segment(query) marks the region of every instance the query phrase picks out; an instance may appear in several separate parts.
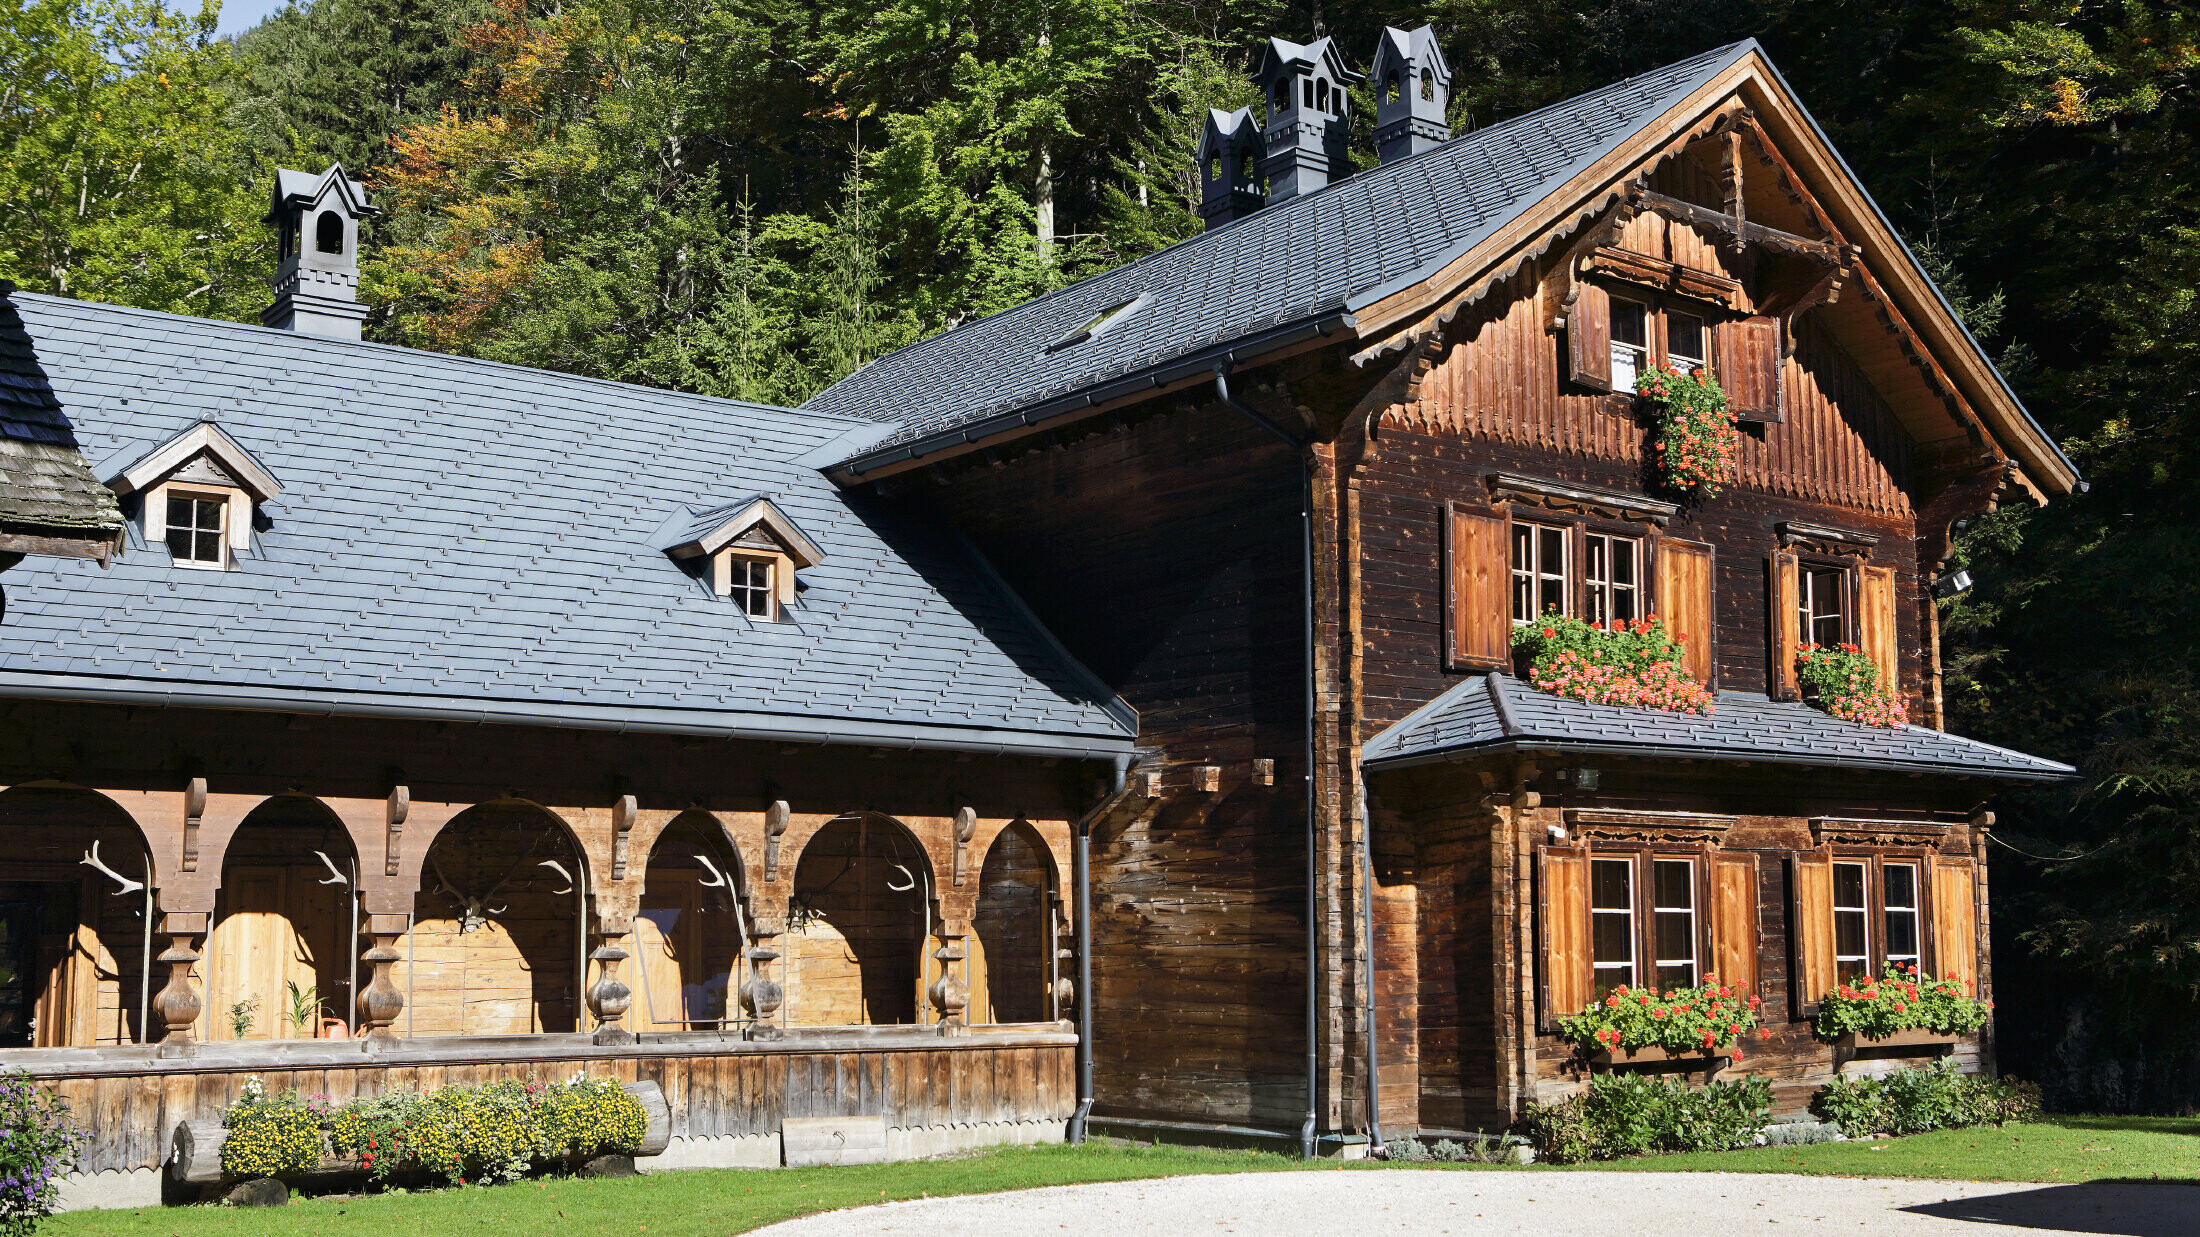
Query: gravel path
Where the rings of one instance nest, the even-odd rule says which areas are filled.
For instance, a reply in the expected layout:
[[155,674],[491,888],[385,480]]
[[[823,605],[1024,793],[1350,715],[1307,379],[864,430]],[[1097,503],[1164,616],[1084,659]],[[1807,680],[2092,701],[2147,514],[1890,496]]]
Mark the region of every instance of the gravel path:
[[897,1234],[925,1237],[1055,1237],[1066,1232],[1126,1237],[1191,1234],[1261,1234],[1342,1237],[1392,1233],[1451,1234],[1526,1232],[1602,1237],[1717,1237],[1724,1234],[1898,1234],[1919,1237],[1947,1234],[2102,1233],[2136,1237],[2193,1237],[2200,1232],[2200,1185],[2036,1185],[1710,1173],[1339,1172],[1333,1170],[1203,1176],[1083,1185],[870,1206],[796,1220],[758,1230],[759,1237],[848,1237]]

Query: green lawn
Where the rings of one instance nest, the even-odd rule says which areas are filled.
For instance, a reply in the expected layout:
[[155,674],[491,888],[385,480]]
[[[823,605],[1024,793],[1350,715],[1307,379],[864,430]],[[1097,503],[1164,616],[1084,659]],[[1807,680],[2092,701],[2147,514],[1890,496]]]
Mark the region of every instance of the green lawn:
[[[888,1200],[1200,1173],[1290,1170],[1304,1165],[1281,1154],[1097,1144],[1087,1146],[1015,1148],[950,1160],[839,1169],[683,1172],[629,1180],[559,1180],[406,1195],[300,1200],[285,1208],[253,1211],[207,1206],[128,1212],[77,1213],[57,1218],[40,1231],[63,1235],[323,1237],[509,1237],[550,1231],[565,1237],[647,1233],[659,1237],[721,1237],[801,1214]],[[2099,1179],[2200,1181],[2200,1119],[2059,1117],[2050,1123],[1934,1133],[1905,1139],[1652,1158],[1582,1167],[1639,1171],[1697,1170],[2071,1182]],[[1547,1172],[1571,1169],[1413,1166],[1412,1170]],[[1381,1165],[1350,1165],[1344,1171],[1391,1171]]]

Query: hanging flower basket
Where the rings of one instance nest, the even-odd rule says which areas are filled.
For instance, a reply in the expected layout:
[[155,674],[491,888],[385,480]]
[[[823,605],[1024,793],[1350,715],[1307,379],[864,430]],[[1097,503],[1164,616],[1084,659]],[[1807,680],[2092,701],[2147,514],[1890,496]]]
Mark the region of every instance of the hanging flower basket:
[[1609,627],[1553,614],[1540,621],[1514,628],[1513,647],[1526,651],[1532,660],[1528,679],[1541,690],[1586,702],[1699,714],[1712,712],[1711,693],[1681,668],[1685,634],[1674,635],[1655,614],[1639,622],[1617,620]]
[[1666,487],[1681,493],[1709,497],[1717,494],[1721,485],[1733,478],[1738,436],[1735,417],[1720,386],[1708,373],[1683,371],[1670,365],[1637,374],[1635,391],[1652,412],[1656,427],[1653,447],[1658,474]]
[[1881,690],[1881,668],[1854,644],[1843,643],[1832,649],[1814,644],[1801,645],[1797,658],[1798,676],[1805,694],[1834,717],[1863,724],[1891,728],[1907,724],[1907,704],[1898,693]]

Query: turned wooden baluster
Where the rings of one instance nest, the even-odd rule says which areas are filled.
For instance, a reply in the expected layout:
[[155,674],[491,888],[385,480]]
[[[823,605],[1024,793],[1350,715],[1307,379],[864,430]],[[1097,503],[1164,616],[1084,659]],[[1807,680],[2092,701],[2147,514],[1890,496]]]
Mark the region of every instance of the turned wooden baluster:
[[781,956],[773,943],[781,931],[781,922],[775,919],[759,918],[752,924],[752,943],[746,953],[749,964],[749,977],[740,985],[739,1000],[752,1021],[746,1033],[749,1039],[767,1041],[781,1039],[783,1029],[773,1020],[783,1004],[783,987],[770,975],[771,964]]
[[598,930],[603,942],[591,953],[591,959],[600,964],[599,978],[587,993],[588,1008],[596,1021],[592,1041],[600,1046],[637,1043],[636,1035],[619,1024],[631,1007],[632,990],[617,976],[619,965],[630,956],[618,942],[630,932],[630,922],[623,919],[602,919]]
[[170,945],[156,959],[170,967],[167,983],[154,998],[154,1007],[167,1031],[159,1044],[158,1055],[164,1058],[193,1055],[195,1048],[191,1029],[205,1006],[195,983],[194,966],[201,956],[194,948],[195,940],[205,934],[207,915],[203,913],[170,912],[164,918],[160,933],[169,937]]
[[964,1033],[967,1025],[964,1016],[968,1001],[968,989],[958,974],[958,965],[967,955],[962,943],[966,935],[959,921],[942,920],[939,936],[941,943],[933,955],[941,964],[941,977],[932,983],[929,994],[938,1014],[938,1024],[942,1035],[958,1035]]
[[395,947],[406,923],[403,916],[369,915],[367,928],[370,945],[360,958],[372,968],[369,982],[356,999],[364,1051],[375,1051],[397,1046],[403,1038],[391,1028],[404,1010],[404,995],[394,982],[392,968],[402,958]]

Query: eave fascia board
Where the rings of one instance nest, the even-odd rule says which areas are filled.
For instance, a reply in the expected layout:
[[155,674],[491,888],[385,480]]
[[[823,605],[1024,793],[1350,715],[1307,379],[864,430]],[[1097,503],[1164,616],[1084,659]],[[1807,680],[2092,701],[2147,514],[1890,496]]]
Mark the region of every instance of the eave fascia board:
[[450,722],[637,733],[671,734],[811,746],[841,746],[1105,760],[1133,752],[1136,737],[1029,731],[969,726],[930,726],[851,719],[802,718],[736,711],[646,708],[433,697],[401,693],[357,693],[232,684],[166,682],[114,677],[0,671],[0,699]]
[[121,497],[150,487],[202,450],[208,452],[248,491],[256,502],[268,502],[281,493],[281,484],[255,457],[216,423],[204,420],[157,446],[104,481]]
[[1611,743],[1520,736],[1394,756],[1363,757],[1362,765],[1371,772],[1385,772],[1438,764],[1461,763],[1484,755],[1545,752],[1627,758],[1699,761],[1709,763],[1742,763],[1931,775],[2015,782],[2052,783],[2076,780],[2080,775],[2073,769],[2066,772],[2015,770],[1874,758],[1819,756],[1668,745]]
[[1150,365],[1122,376],[885,449],[871,451],[847,459],[825,470],[836,483],[847,485],[878,479],[1045,429],[1067,420],[1074,420],[1181,388],[1211,382],[1213,365],[1224,360],[1234,366],[1270,363],[1357,328],[1352,313],[1332,309],[1284,325]]

